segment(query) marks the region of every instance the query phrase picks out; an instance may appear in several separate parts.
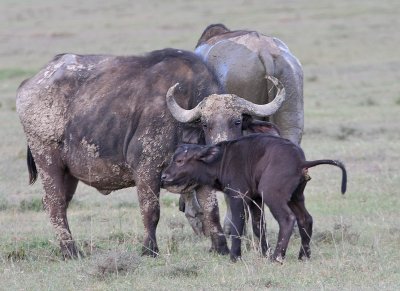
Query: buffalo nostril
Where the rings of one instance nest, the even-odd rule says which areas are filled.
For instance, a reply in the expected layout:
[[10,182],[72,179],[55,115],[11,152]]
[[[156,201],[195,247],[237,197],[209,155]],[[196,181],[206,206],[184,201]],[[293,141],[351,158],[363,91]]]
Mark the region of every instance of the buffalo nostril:
[[167,175],[166,174],[162,174],[161,179],[162,180],[164,181],[167,177]]

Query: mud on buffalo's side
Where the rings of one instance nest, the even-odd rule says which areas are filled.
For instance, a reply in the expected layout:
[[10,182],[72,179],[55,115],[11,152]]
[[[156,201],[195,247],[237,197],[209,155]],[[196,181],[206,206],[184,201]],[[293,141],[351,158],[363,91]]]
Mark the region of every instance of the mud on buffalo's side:
[[181,141],[186,126],[174,120],[166,105],[165,96],[168,89],[178,81],[180,85],[173,95],[182,108],[192,108],[208,95],[222,92],[218,81],[199,58],[190,52],[172,49],[166,49],[152,52],[142,57],[129,56],[125,57],[101,55],[80,55],[68,54],[58,55],[34,77],[23,82],[17,92],[16,108],[28,142],[28,166],[30,170],[30,183],[35,181],[38,170],[45,192],[43,201],[65,257],[75,257],[79,255],[68,225],[66,210],[80,180],[94,187],[104,194],[126,187],[137,186],[140,208],[146,233],[143,248],[145,254],[155,255],[158,251],[156,239],[156,229],[159,218],[159,205],[160,173],[177,144]]

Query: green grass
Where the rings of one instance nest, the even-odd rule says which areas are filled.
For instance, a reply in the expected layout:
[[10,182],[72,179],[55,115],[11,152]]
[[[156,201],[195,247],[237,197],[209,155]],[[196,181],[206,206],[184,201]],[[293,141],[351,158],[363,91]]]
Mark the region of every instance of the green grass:
[[[228,1],[124,1],[120,0],[101,3],[93,0],[68,2],[40,0],[34,2],[2,0],[0,6],[0,170],[0,290],[213,290],[318,289],[339,290],[380,289],[397,290],[400,285],[400,224],[398,216],[400,205],[400,97],[400,56],[397,49],[400,39],[398,31],[400,7],[396,1],[280,1],[276,0]],[[228,258],[209,253],[210,239],[195,236],[185,218],[177,209],[178,196],[161,192],[161,219],[157,231],[160,255],[157,259],[138,256],[144,234],[135,189],[125,189],[105,196],[80,183],[68,213],[72,233],[86,258],[63,262],[48,218],[41,208],[42,189],[39,182],[29,187],[25,158],[26,141],[15,110],[15,92],[21,81],[36,72],[56,54],[67,52],[81,53],[138,54],[155,49],[174,47],[191,50],[207,24],[221,22],[233,29],[248,28],[281,38],[302,62],[305,74],[305,132],[302,145],[308,159],[332,158],[343,160],[348,170],[348,191],[343,197],[340,193],[340,170],[326,166],[310,169],[311,180],[306,189],[306,204],[315,221],[311,261],[297,262],[300,240],[296,232],[290,241],[287,258],[283,265],[273,264],[258,254],[252,236],[246,237],[243,242],[243,260],[233,265]],[[278,229],[275,219],[267,212],[269,239],[274,246]],[[220,196],[221,216],[226,209]]]
[[32,70],[24,70],[20,68],[6,68],[0,70],[0,81],[17,78],[20,80],[22,79],[20,78],[26,78],[32,76],[35,72]]

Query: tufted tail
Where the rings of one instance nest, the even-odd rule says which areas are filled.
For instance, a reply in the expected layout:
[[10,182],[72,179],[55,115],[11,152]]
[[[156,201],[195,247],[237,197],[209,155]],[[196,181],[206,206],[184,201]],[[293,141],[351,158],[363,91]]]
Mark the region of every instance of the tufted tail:
[[342,180],[341,191],[343,195],[346,191],[347,183],[347,173],[344,165],[340,161],[334,160],[316,160],[314,161],[306,161],[303,165],[304,168],[308,168],[307,169],[318,165],[325,164],[333,165],[339,167],[342,171]]
[[37,174],[38,174],[35,162],[30,149],[28,145],[27,150],[27,163],[29,174],[29,183],[30,185],[34,184],[37,179]]

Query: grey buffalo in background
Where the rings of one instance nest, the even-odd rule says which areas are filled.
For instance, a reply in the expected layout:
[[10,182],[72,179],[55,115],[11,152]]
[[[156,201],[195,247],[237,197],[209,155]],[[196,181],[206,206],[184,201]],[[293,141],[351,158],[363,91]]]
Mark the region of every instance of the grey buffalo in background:
[[[44,206],[49,215],[65,258],[77,257],[80,253],[72,237],[67,218],[67,208],[80,181],[97,189],[105,195],[114,190],[136,186],[145,232],[143,253],[154,256],[158,253],[156,230],[160,214],[159,198],[161,173],[179,143],[212,141],[220,134],[225,134],[225,130],[215,133],[218,126],[208,128],[198,122],[200,109],[214,99],[222,106],[227,106],[221,87],[215,75],[195,53],[172,49],[166,49],[152,52],[142,57],[131,56],[83,55],[66,54],[57,56],[36,75],[22,83],[17,92],[16,106],[28,143],[28,153],[27,158],[31,184],[35,181],[39,172],[45,192],[43,200]],[[229,252],[219,221],[218,207],[206,200],[211,196],[204,192],[201,208],[206,209],[204,217],[212,239],[212,249],[222,254]],[[239,133],[242,129],[242,111],[251,115],[269,115],[275,113],[284,99],[284,93],[268,105],[256,105],[243,100],[241,110],[225,121]],[[220,124],[219,113],[205,110],[201,117],[213,124]],[[258,125],[249,118],[245,125],[251,128]],[[167,102],[174,115],[168,111]],[[200,102],[208,95],[207,102]],[[172,86],[179,81],[179,86]]]
[[[303,132],[304,124],[303,93],[303,72],[301,64],[282,41],[274,37],[269,37],[254,31],[241,30],[231,31],[222,24],[214,24],[207,27],[198,41],[195,51],[214,71],[222,84],[226,92],[237,95],[255,104],[264,104],[272,101],[276,94],[273,82],[269,81],[265,76],[273,76],[281,82],[286,91],[286,100],[278,110],[266,120],[271,121],[277,125],[280,130],[280,135],[296,144],[300,144]],[[196,197],[182,196],[180,204],[192,225],[200,225],[201,210],[196,203]],[[230,208],[228,203],[228,209],[224,224],[224,231],[229,235],[231,222]],[[226,134],[218,137],[214,142],[235,138],[241,135]],[[225,110],[215,106],[214,110],[221,112]]]
[[296,144],[300,144],[303,132],[304,124],[303,93],[303,69],[297,58],[290,52],[288,47],[280,39],[263,35],[255,31],[240,30],[231,31],[222,24],[215,24],[207,27],[201,36],[196,46],[195,53],[202,57],[207,64],[214,70],[227,93],[231,93],[257,104],[265,104],[272,100],[275,96],[273,84],[267,81],[266,76],[272,76],[278,79],[283,85],[286,91],[286,99],[278,111],[268,119],[277,125],[281,132],[281,136],[290,140]]
[[279,262],[284,259],[290,237],[296,220],[298,225],[301,238],[301,246],[298,259],[309,258],[311,253],[310,248],[313,221],[305,206],[304,199],[304,189],[307,183],[306,175],[308,168],[323,164],[338,166],[342,171],[342,178],[341,191],[345,194],[347,181],[347,174],[344,166],[341,162],[333,160],[324,160],[306,161],[304,154],[300,147],[286,139],[266,134],[255,134],[230,141],[221,142],[214,146],[188,145],[181,145],[176,151],[170,164],[165,170],[161,177],[165,187],[173,191],[193,188],[200,184],[209,185],[227,194],[232,212],[232,235],[231,260],[236,261],[241,255],[241,237],[243,233],[244,219],[244,203],[249,205],[252,213],[258,211],[253,217],[253,232],[260,239],[261,251],[266,256],[269,247],[265,238],[265,226],[263,221],[263,216],[260,212],[263,202],[267,205],[279,225],[279,232],[275,250],[271,258]]

